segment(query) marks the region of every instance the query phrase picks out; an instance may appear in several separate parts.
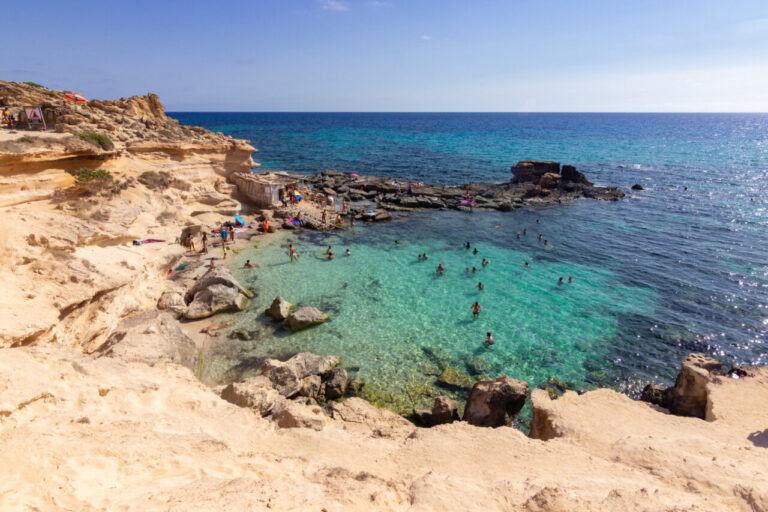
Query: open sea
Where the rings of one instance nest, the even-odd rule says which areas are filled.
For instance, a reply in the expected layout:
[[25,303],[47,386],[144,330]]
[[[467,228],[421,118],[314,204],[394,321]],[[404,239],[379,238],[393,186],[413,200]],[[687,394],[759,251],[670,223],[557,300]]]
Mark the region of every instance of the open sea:
[[[212,381],[231,381],[253,373],[262,357],[286,357],[304,350],[343,356],[344,366],[368,380],[368,398],[399,412],[430,405],[433,396],[447,393],[434,385],[439,368],[449,366],[478,377],[506,374],[538,386],[552,376],[580,390],[607,385],[634,395],[648,382],[672,383],[682,358],[692,351],[706,352],[729,364],[768,364],[768,114],[461,114],[323,113],[171,113],[179,121],[250,140],[259,150],[253,157],[263,169],[308,173],[329,169],[445,184],[510,180],[509,166],[523,159],[553,160],[573,164],[596,184],[619,186],[629,194],[620,203],[584,199],[570,204],[523,208],[510,213],[441,211],[420,213],[373,225],[358,223],[354,231],[289,233],[268,237],[235,256],[259,263],[260,268],[236,273],[257,295],[245,313],[235,316],[238,326],[254,334],[251,342],[217,338],[208,354],[206,377]],[[330,322],[290,335],[261,314],[278,293],[297,305],[312,305],[331,314]],[[287,244],[298,247],[300,263],[288,264]],[[471,304],[477,300],[483,309],[478,319],[472,319]],[[496,345],[483,347],[486,331],[492,331]],[[338,256],[331,262],[323,257],[328,244]],[[462,247],[467,240],[480,250],[476,256]],[[573,276],[573,284],[556,284],[560,277]],[[439,262],[447,268],[442,278],[434,270]],[[546,247],[536,239],[539,232],[550,242]],[[514,236],[526,227],[529,235],[519,240]],[[427,252],[429,261],[419,262],[416,254]],[[483,257],[492,261],[485,269],[479,264]],[[629,191],[636,182],[646,190]]]

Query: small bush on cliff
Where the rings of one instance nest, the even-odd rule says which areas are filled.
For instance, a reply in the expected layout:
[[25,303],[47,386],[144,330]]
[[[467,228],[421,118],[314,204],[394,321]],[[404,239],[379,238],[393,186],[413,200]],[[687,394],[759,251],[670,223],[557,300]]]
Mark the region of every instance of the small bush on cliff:
[[88,141],[94,143],[98,145],[105,150],[109,150],[114,148],[114,144],[108,136],[101,134],[93,132],[80,132],[76,134],[80,139]]
[[40,88],[45,88],[42,85],[35,82],[29,81],[24,81],[26,82],[22,82],[22,83],[33,87]]
[[78,184],[84,184],[95,180],[106,181],[113,181],[114,178],[109,171],[102,169],[79,168],[75,172],[75,177]]

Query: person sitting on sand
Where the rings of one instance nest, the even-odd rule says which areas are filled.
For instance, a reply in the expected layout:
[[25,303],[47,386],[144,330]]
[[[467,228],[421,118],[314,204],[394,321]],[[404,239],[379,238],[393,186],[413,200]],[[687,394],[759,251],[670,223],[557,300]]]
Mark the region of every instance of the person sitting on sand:
[[474,318],[478,318],[480,313],[482,309],[478,302],[477,301],[472,305],[473,317]]
[[478,290],[482,291],[484,288],[483,284],[481,283],[483,282],[479,282],[477,286]]
[[244,265],[244,267],[248,268],[252,268],[257,266],[259,265],[250,262],[250,260],[247,260]]
[[490,346],[494,344],[494,340],[492,336],[491,331],[487,331],[486,340],[484,341],[484,345],[486,346]]
[[290,262],[298,261],[298,256],[296,250],[292,244],[290,245],[289,246],[289,254]]
[[444,267],[442,264],[438,264],[437,268],[437,272],[439,275],[443,275],[444,273],[445,268]]
[[348,247],[345,252],[345,256],[350,256],[351,252],[350,254],[350,250]]

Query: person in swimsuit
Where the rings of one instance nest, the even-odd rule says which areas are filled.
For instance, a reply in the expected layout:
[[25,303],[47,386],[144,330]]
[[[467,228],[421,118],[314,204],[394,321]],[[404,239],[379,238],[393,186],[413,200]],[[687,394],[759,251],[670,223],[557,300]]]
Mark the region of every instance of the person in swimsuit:
[[210,268],[214,268],[215,267],[215,263],[214,260],[216,260],[212,257],[210,261]]
[[350,256],[351,252],[350,254],[350,249],[346,249],[345,254],[346,256]]
[[208,253],[208,240],[207,233],[203,232],[202,235],[202,239],[203,253],[206,254]]
[[516,238],[519,239],[521,238],[519,231],[516,235]]
[[473,252],[474,256],[475,255],[478,253],[478,249],[476,247]]
[[252,268],[258,266],[255,264],[250,262],[250,260],[247,260],[244,265],[244,267],[248,268]]
[[484,288],[482,282],[479,282],[477,286],[478,290],[482,291]]
[[296,261],[298,261],[298,258],[296,250],[293,245],[289,245],[289,257],[291,262]]
[[548,240],[545,239],[544,241],[544,245],[547,246],[548,244]]
[[527,228],[524,228],[523,233],[524,236],[528,235],[527,234]]
[[334,256],[334,253],[332,252],[328,252],[328,260],[333,260]]
[[473,312],[473,318],[478,318],[480,313],[482,309],[478,302],[474,302],[474,303],[471,308]]
[[491,331],[487,331],[486,340],[484,341],[484,345],[486,346],[490,346],[494,344],[494,340],[492,336]]
[[558,282],[557,284],[560,285],[564,284],[563,283],[563,277],[559,277]]
[[329,245],[326,251],[326,254],[331,254],[332,250],[332,247],[330,246]]
[[568,282],[569,284],[573,284],[573,280],[572,276],[569,276],[568,278]]
[[476,269],[477,271],[476,267],[472,267],[472,273],[476,273]]
[[445,270],[443,265],[442,264],[438,264],[437,269],[438,274],[440,275],[444,275],[444,270]]
[[530,266],[529,262],[526,261],[524,264],[525,268],[530,268]]

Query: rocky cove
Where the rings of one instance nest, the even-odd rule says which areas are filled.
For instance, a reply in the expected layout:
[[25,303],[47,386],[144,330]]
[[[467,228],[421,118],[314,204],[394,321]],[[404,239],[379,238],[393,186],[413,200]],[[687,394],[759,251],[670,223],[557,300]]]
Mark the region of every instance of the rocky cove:
[[[768,508],[768,491],[764,484],[768,388],[765,368],[743,368],[744,378],[734,379],[709,357],[698,353],[684,360],[676,384],[667,389],[648,387],[643,403],[606,388],[583,393],[555,388],[529,391],[526,383],[502,376],[470,383],[449,371],[442,378],[448,386],[471,387],[461,422],[457,403],[441,397],[430,410],[412,411],[420,426],[356,397],[368,384],[353,380],[338,357],[303,352],[282,360],[259,361],[259,375],[218,388],[203,385],[195,376],[208,335],[202,332],[215,314],[247,308],[250,291],[238,283],[224,266],[208,267],[178,243],[190,226],[215,227],[237,212],[259,220],[265,215],[242,199],[230,175],[250,171],[252,147],[246,142],[177,124],[166,116],[157,96],[92,103],[57,115],[56,132],[3,133],[0,143],[0,187],[5,225],[2,248],[5,273],[0,360],[0,461],[13,469],[0,483],[0,505],[8,510],[167,510],[170,502],[183,509],[410,510],[468,509],[541,511],[641,509],[654,510],[762,510]],[[461,208],[468,187],[476,208],[514,209],[529,202],[568,200],[583,196],[615,199],[620,193],[584,184],[574,169],[523,161],[515,173],[515,183],[440,189],[426,185],[403,197],[384,178],[370,178],[363,194],[356,194],[343,176],[323,172],[313,179],[356,202],[382,193],[384,208]],[[7,104],[57,103],[58,92],[0,81]],[[528,399],[533,407],[530,437],[507,427]],[[112,177],[102,184],[77,182],[77,169],[105,169]],[[106,133],[112,148],[80,137],[79,133]],[[273,314],[287,319],[295,311],[278,300]],[[165,240],[133,246],[131,240]],[[251,241],[238,234],[239,248]]]

